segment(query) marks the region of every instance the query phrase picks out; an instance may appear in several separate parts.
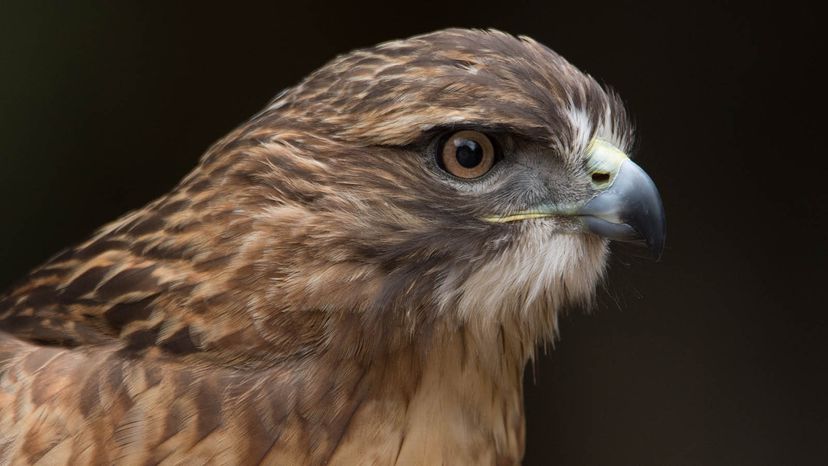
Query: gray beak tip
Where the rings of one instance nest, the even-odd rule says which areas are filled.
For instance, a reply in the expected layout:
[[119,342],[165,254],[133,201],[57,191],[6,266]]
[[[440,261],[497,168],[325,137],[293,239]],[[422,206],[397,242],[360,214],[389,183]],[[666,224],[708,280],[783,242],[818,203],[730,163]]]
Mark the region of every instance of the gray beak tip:
[[[647,233],[642,232],[642,236],[644,236],[646,244],[651,254],[656,261],[660,261],[663,255],[664,248],[666,237],[666,230],[664,227],[667,225],[661,220],[661,230]],[[665,218],[662,211],[660,218]]]
[[641,168],[630,160],[626,160],[621,166],[611,187],[597,195],[580,210],[579,215],[583,216],[586,227],[589,231],[613,240],[639,242],[644,242],[656,260],[662,258],[666,235],[666,226],[664,208],[659,194],[654,182]]

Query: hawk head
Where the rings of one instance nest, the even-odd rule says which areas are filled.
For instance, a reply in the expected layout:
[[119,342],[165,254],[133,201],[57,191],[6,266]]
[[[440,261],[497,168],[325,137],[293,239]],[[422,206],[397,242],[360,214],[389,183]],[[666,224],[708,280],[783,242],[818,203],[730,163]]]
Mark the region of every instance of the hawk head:
[[[286,310],[316,309],[360,313],[367,321],[390,322],[415,330],[441,320],[456,325],[498,328],[507,324],[532,342],[554,332],[555,312],[564,302],[588,300],[605,267],[608,239],[643,240],[658,254],[664,239],[663,210],[652,180],[626,156],[632,142],[632,128],[619,98],[551,50],[527,37],[517,38],[502,32],[452,29],[387,43],[340,56],[273,100],[263,111],[214,147],[166,203],[195,210],[219,226],[213,238],[200,239],[198,243],[247,258],[233,288],[264,314]],[[171,222],[179,212],[171,212],[164,221]]]

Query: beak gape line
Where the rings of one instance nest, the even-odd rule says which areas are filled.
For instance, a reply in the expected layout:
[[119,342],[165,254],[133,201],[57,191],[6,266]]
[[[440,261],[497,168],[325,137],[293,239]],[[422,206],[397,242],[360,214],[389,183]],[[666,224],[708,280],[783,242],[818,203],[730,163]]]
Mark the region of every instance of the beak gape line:
[[579,205],[542,205],[532,209],[504,216],[487,216],[482,220],[493,223],[504,223],[535,218],[541,218],[553,216],[575,216],[581,219],[584,230],[612,240],[635,242],[644,242],[655,258],[660,258],[663,250],[666,234],[665,215],[661,199],[655,184],[645,171],[632,161],[620,150],[608,142],[595,138],[590,144],[587,165],[592,183],[597,192],[591,199]]

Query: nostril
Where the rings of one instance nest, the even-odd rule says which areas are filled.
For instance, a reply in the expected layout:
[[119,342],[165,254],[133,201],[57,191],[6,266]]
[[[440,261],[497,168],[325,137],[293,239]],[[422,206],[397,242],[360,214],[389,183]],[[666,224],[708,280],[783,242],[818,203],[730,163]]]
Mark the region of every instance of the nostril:
[[598,184],[602,184],[608,182],[610,179],[610,174],[605,172],[596,172],[591,175],[592,179],[592,181]]

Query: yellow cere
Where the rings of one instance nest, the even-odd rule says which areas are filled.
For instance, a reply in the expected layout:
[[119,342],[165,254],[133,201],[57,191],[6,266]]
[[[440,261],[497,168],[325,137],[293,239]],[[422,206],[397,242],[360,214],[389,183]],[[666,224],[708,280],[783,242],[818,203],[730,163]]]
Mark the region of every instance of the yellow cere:
[[595,138],[591,142],[588,148],[587,168],[590,173],[600,172],[610,174],[609,185],[613,181],[622,163],[628,159],[627,155],[612,144],[601,139]]

